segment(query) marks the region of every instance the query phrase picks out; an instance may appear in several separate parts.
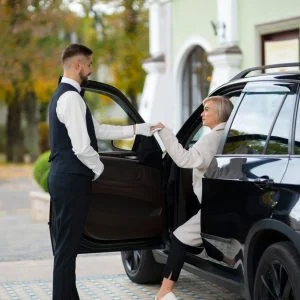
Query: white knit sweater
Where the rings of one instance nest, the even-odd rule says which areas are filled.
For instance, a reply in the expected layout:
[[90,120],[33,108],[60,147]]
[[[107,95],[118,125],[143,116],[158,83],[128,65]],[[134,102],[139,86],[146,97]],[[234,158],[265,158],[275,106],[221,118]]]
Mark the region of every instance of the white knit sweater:
[[184,149],[170,129],[166,127],[159,132],[159,134],[163,142],[167,152],[176,164],[178,166],[182,168],[193,168],[193,189],[200,203],[201,202],[202,192],[202,179],[206,171],[218,149],[219,144],[223,133],[224,128],[226,123],[220,123],[215,127],[208,133],[203,136],[189,149]]

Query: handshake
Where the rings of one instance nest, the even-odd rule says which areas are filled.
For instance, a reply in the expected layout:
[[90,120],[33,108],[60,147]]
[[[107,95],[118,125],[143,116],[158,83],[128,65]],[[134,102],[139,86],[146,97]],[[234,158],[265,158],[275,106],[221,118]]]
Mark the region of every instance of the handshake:
[[165,127],[162,123],[158,123],[153,125],[149,123],[141,123],[139,124],[134,124],[133,126],[133,130],[134,134],[142,135],[147,136],[152,136],[155,132],[159,131]]

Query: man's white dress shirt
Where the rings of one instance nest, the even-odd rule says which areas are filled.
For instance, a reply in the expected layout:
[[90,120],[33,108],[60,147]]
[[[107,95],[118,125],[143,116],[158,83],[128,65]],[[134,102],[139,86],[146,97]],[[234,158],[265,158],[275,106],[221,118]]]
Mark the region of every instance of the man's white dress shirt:
[[[56,111],[59,121],[65,124],[72,145],[72,149],[80,161],[95,173],[94,181],[98,178],[104,170],[104,166],[100,159],[99,155],[93,148],[90,143],[91,143],[86,124],[86,105],[82,97],[74,91],[67,91],[59,97],[57,104]],[[133,126],[119,126],[100,124],[93,118],[93,122],[97,139],[107,139],[111,140],[116,139],[122,139],[131,137],[134,135]],[[78,82],[64,76],[60,82],[69,84],[76,88],[80,93],[81,88]]]

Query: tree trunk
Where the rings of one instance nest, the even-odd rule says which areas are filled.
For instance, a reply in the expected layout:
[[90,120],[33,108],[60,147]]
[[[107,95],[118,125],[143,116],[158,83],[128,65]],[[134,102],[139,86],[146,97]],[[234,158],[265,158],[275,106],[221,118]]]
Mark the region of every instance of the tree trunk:
[[30,157],[30,161],[35,161],[39,154],[38,135],[38,130],[37,109],[37,103],[35,94],[33,92],[29,92],[31,93],[28,93],[24,105],[25,121],[26,119],[27,127],[25,133],[24,132],[26,150],[28,151]]
[[8,162],[12,162],[17,163],[23,162],[24,149],[23,144],[23,139],[21,127],[21,103],[19,97],[17,92],[14,99],[8,103],[7,119],[6,126],[6,142],[7,140],[6,149],[6,158]]

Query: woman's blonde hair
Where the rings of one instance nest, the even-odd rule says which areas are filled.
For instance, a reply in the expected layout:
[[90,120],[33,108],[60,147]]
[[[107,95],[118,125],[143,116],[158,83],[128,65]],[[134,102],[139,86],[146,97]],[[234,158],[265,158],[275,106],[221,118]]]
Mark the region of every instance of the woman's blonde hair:
[[202,101],[203,105],[207,102],[211,101],[213,104],[216,110],[218,122],[226,122],[228,119],[232,111],[233,107],[233,105],[231,101],[227,98],[223,96],[214,96],[206,98]]

